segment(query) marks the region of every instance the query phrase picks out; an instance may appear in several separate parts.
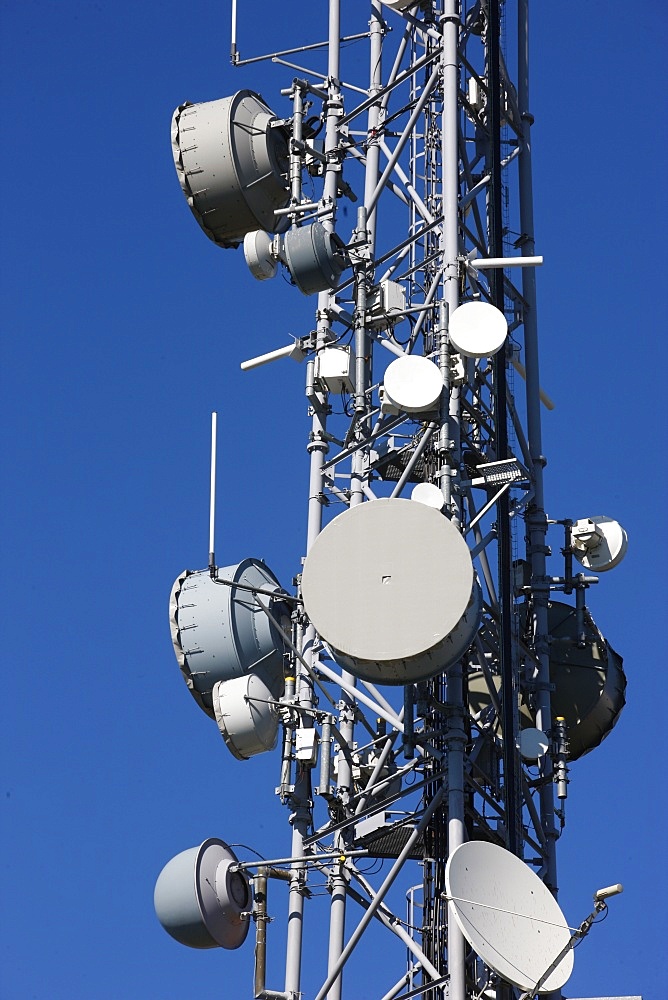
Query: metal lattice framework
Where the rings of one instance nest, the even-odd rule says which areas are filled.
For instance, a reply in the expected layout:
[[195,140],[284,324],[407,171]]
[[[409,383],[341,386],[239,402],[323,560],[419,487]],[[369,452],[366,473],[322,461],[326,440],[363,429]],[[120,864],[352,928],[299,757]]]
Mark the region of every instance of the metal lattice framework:
[[[311,413],[306,555],[325,526],[342,511],[383,498],[407,497],[416,483],[430,483],[442,492],[442,513],[462,534],[473,558],[480,594],[479,626],[463,657],[429,680],[382,688],[341,669],[307,616],[298,586],[294,600],[281,717],[280,797],[290,816],[291,846],[273,861],[240,865],[255,880],[256,997],[296,999],[303,994],[303,932],[309,913],[309,880],[325,875],[329,896],[327,930],[323,935],[323,978],[314,1000],[357,995],[344,987],[344,969],[351,954],[364,949],[368,926],[379,921],[409,962],[398,983],[378,984],[378,997],[466,998],[515,995],[468,945],[446,897],[445,869],[450,854],[464,841],[484,839],[524,859],[554,891],[561,800],[566,788],[567,733],[551,714],[548,605],[551,588],[577,592],[579,622],[585,622],[583,577],[548,577],[540,406],[551,406],[539,385],[531,172],[527,0],[517,0],[511,13],[501,0],[430,0],[414,5],[372,2],[352,31],[340,23],[339,0],[329,0],[329,42],[273,54],[273,59],[298,74],[283,92],[292,111],[281,123],[288,136],[290,200],[277,214],[293,231],[317,220],[344,243],[348,265],[337,286],[318,293],[315,328],[296,345],[306,356],[306,391]],[[444,379],[439,401],[429,412],[406,412],[389,400],[382,386],[389,362],[408,355],[429,358]],[[450,319],[461,303],[488,302],[505,314],[510,335],[493,357],[466,357],[450,344]],[[266,982],[267,878],[286,880],[289,898],[284,989],[270,989]],[[518,751],[521,711],[549,738],[549,751],[529,768]],[[322,359],[337,347],[350,364],[338,380],[328,376]],[[355,202],[356,228],[345,233],[339,210],[342,200]],[[360,860],[386,858],[384,874],[375,879],[361,870]],[[271,601],[259,591],[254,598],[272,617]],[[399,910],[408,888],[409,908]],[[244,65],[235,47],[232,62]]]

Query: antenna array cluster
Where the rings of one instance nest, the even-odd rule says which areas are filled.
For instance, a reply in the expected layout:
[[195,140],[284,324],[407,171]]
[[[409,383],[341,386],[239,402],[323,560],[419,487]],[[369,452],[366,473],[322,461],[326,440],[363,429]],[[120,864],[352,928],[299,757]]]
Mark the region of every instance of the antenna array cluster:
[[[607,516],[549,521],[544,504],[540,406],[553,406],[539,384],[537,324],[531,171],[527,0],[501,5],[498,0],[389,0],[361,5],[356,34],[342,31],[338,0],[329,0],[329,40],[271,55],[274,62],[298,71],[275,108],[252,90],[176,109],[172,131],[175,166],[188,204],[206,235],[221,248],[241,247],[253,278],[269,281],[282,267],[301,294],[314,297],[315,330],[241,365],[245,370],[289,356],[303,362],[310,415],[305,559],[293,594],[256,558],[218,567],[211,528],[209,568],[178,576],[169,611],[177,660],[194,699],[217,724],[228,748],[238,760],[275,751],[279,796],[290,816],[290,844],[274,862],[240,862],[222,840],[209,840],[169,861],[156,885],[156,911],[169,934],[193,947],[239,948],[254,922],[256,935],[255,997],[305,998],[302,945],[311,877],[325,873],[329,892],[322,960],[308,955],[321,980],[314,1000],[337,1000],[345,993],[345,965],[364,948],[368,925],[378,921],[408,961],[398,981],[376,983],[377,996],[503,1000],[514,986],[532,995],[561,988],[573,968],[572,938],[553,894],[570,765],[607,737],[624,705],[623,663],[594,623],[586,598],[596,573],[616,567],[626,551],[626,533]],[[267,986],[267,904],[267,879],[283,881],[288,913],[284,986]],[[514,66],[505,57],[501,9],[517,11]],[[559,575],[547,575],[548,535],[564,532]],[[385,873],[375,881],[360,868],[360,858],[385,859]],[[341,202],[355,205],[356,225],[347,229]],[[243,66],[237,47],[235,4],[232,62]]]

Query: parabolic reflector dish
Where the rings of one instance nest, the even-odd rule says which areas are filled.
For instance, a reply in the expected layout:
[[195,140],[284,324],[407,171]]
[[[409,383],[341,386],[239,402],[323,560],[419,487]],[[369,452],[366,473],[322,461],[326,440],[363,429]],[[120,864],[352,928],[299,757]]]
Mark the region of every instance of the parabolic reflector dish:
[[436,509],[411,500],[379,499],[351,508],[331,521],[314,542],[304,564],[302,591],[306,613],[338,662],[356,676],[378,683],[406,684],[430,677],[458,660],[472,640],[479,623],[479,589],[474,577],[470,551],[456,527]]
[[304,295],[310,295],[335,286],[347,263],[347,255],[342,242],[336,234],[329,231],[318,221],[311,224],[289,230],[285,233],[283,248],[289,272],[295,284]]
[[249,920],[241,915],[251,909],[251,892],[247,876],[241,872],[231,870],[238,860],[232,850],[221,840],[209,839],[199,846],[183,851],[166,864],[157,880],[154,893],[154,905],[157,917],[167,933],[182,944],[199,949],[218,947],[237,949],[244,941],[249,931]]
[[449,338],[453,347],[464,356],[475,358],[489,357],[497,353],[504,344],[507,336],[508,326],[505,316],[499,309],[487,302],[477,300],[464,303],[455,309],[450,317],[449,328]]
[[406,355],[395,360],[387,368],[383,382],[384,391],[388,401],[407,413],[428,411],[438,404],[444,385],[443,377],[437,365],[429,359],[419,355]]
[[[584,622],[584,645],[579,644],[576,608],[564,603],[553,601],[548,604],[548,623],[550,639],[550,680],[554,687],[551,702],[553,717],[564,717],[569,747],[568,759],[572,761],[582,756],[598,746],[614,727],[625,704],[626,679],[622,659],[600,634],[589,617]],[[468,678],[469,708],[473,715],[490,708],[491,698],[483,672],[479,670],[470,673]],[[528,703],[524,699],[520,704],[520,723],[522,727],[532,727],[536,720]],[[494,674],[493,679],[498,691],[501,685],[501,677]]]
[[180,105],[175,111],[172,121],[172,150],[178,178],[192,212],[207,236],[220,246],[235,247],[242,242],[246,233],[256,230],[276,231],[277,224],[274,210],[284,206],[289,198],[287,179],[288,156],[286,131],[275,123],[276,118],[258,94],[244,89],[231,97],[205,103]]
[[627,533],[620,523],[604,515],[594,515],[590,518],[581,519],[575,522],[572,528],[572,535],[574,555],[586,569],[596,572],[604,572],[616,567],[626,555],[628,544]]
[[[571,934],[561,909],[545,885],[529,867],[513,854],[495,844],[473,840],[454,849],[448,860],[445,874],[446,892],[461,931],[476,953],[506,981],[522,989],[532,989],[569,941]],[[573,966],[573,953],[571,948],[539,989],[541,993],[557,990],[569,979]]]
[[237,759],[247,759],[272,749],[276,744],[279,718],[274,694],[262,678],[253,673],[220,682],[214,686],[212,694],[213,709],[218,726],[228,748]]
[[252,557],[232,566],[216,568],[217,582],[212,579],[208,569],[195,572],[186,571],[177,578],[170,599],[170,626],[176,657],[189,689],[204,711],[213,718],[212,691],[215,684],[253,672],[259,674],[277,695],[282,694],[283,678],[283,636],[270,620],[250,588],[275,591],[275,598],[264,593],[259,599],[279,622],[288,612],[282,601],[280,584],[265,564]]

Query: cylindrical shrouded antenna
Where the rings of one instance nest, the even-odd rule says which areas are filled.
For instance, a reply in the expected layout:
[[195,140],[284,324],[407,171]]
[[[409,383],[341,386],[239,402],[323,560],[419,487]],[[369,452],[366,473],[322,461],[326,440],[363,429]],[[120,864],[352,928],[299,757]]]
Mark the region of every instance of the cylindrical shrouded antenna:
[[210,513],[209,536],[209,561],[208,565],[210,573],[213,575],[215,571],[215,508],[216,476],[216,450],[217,428],[217,413],[212,411],[211,418],[211,450],[210,473]]

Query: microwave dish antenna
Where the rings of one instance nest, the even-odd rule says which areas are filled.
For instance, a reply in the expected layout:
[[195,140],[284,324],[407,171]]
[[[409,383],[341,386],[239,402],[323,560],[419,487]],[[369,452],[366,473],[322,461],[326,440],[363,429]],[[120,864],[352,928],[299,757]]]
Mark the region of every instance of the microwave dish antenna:
[[[543,882],[525,863],[504,848],[481,841],[469,841],[456,848],[448,859],[445,876],[446,894],[462,932],[473,949],[502,979],[522,989],[531,989],[570,941],[571,933],[560,907]],[[570,977],[573,967],[573,951],[569,949],[541,987],[540,992],[551,992],[562,987]]]
[[278,258],[274,252],[273,241],[272,237],[262,229],[247,233],[244,237],[243,245],[244,257],[251,273],[256,280],[264,281],[275,277],[278,269]]
[[347,254],[342,240],[334,233],[326,229],[321,223],[316,221],[309,225],[290,229],[285,235],[283,243],[283,252],[288,269],[292,279],[302,294],[308,296],[335,286],[347,264]]
[[508,323],[500,309],[487,302],[477,300],[464,303],[454,310],[450,318],[449,329],[450,342],[457,351],[466,357],[478,359],[495,355],[504,345],[508,332]]
[[571,528],[571,536],[573,551],[576,559],[588,570],[595,572],[605,572],[616,567],[625,557],[628,546],[627,533],[618,521],[603,515],[595,515],[591,517],[577,520]]
[[422,355],[406,355],[391,362],[385,373],[383,385],[386,399],[397,408],[407,413],[417,413],[431,410],[437,405],[444,387],[444,379],[437,365]]
[[279,621],[287,616],[288,612],[281,598],[282,592],[279,582],[263,562],[251,558],[231,566],[217,568],[214,576],[207,570],[183,572],[175,581],[170,600],[170,621],[172,640],[177,660],[188,687],[202,709],[213,718],[212,692],[215,684],[253,672],[260,673],[277,695],[282,694],[284,638],[254,597],[254,591],[268,594],[273,617]]
[[302,582],[304,604],[307,615],[340,664],[356,676],[379,683],[404,684],[428,678],[456,661],[470,644],[478,625],[479,594],[467,545],[454,525],[433,507],[399,498],[378,500],[353,507],[336,517],[316,538],[305,561]]
[[251,903],[250,883],[244,872],[236,869],[237,857],[228,845],[221,840],[210,838],[197,847],[185,850],[170,860],[160,873],[154,889],[154,905],[157,917],[167,933],[180,943],[196,949],[222,948],[235,949],[242,945],[248,934],[249,922],[246,915]]
[[212,697],[213,711],[220,732],[229,750],[237,759],[244,760],[273,749],[276,745],[279,720],[274,693],[264,679],[255,673],[219,682],[213,686]]
[[287,134],[258,93],[243,89],[230,97],[199,104],[184,103],[175,110],[172,121],[172,151],[179,182],[191,210],[201,228],[212,241],[225,248],[237,247],[249,232],[261,229],[275,231],[275,210],[285,206],[289,198],[286,176],[288,161]]

